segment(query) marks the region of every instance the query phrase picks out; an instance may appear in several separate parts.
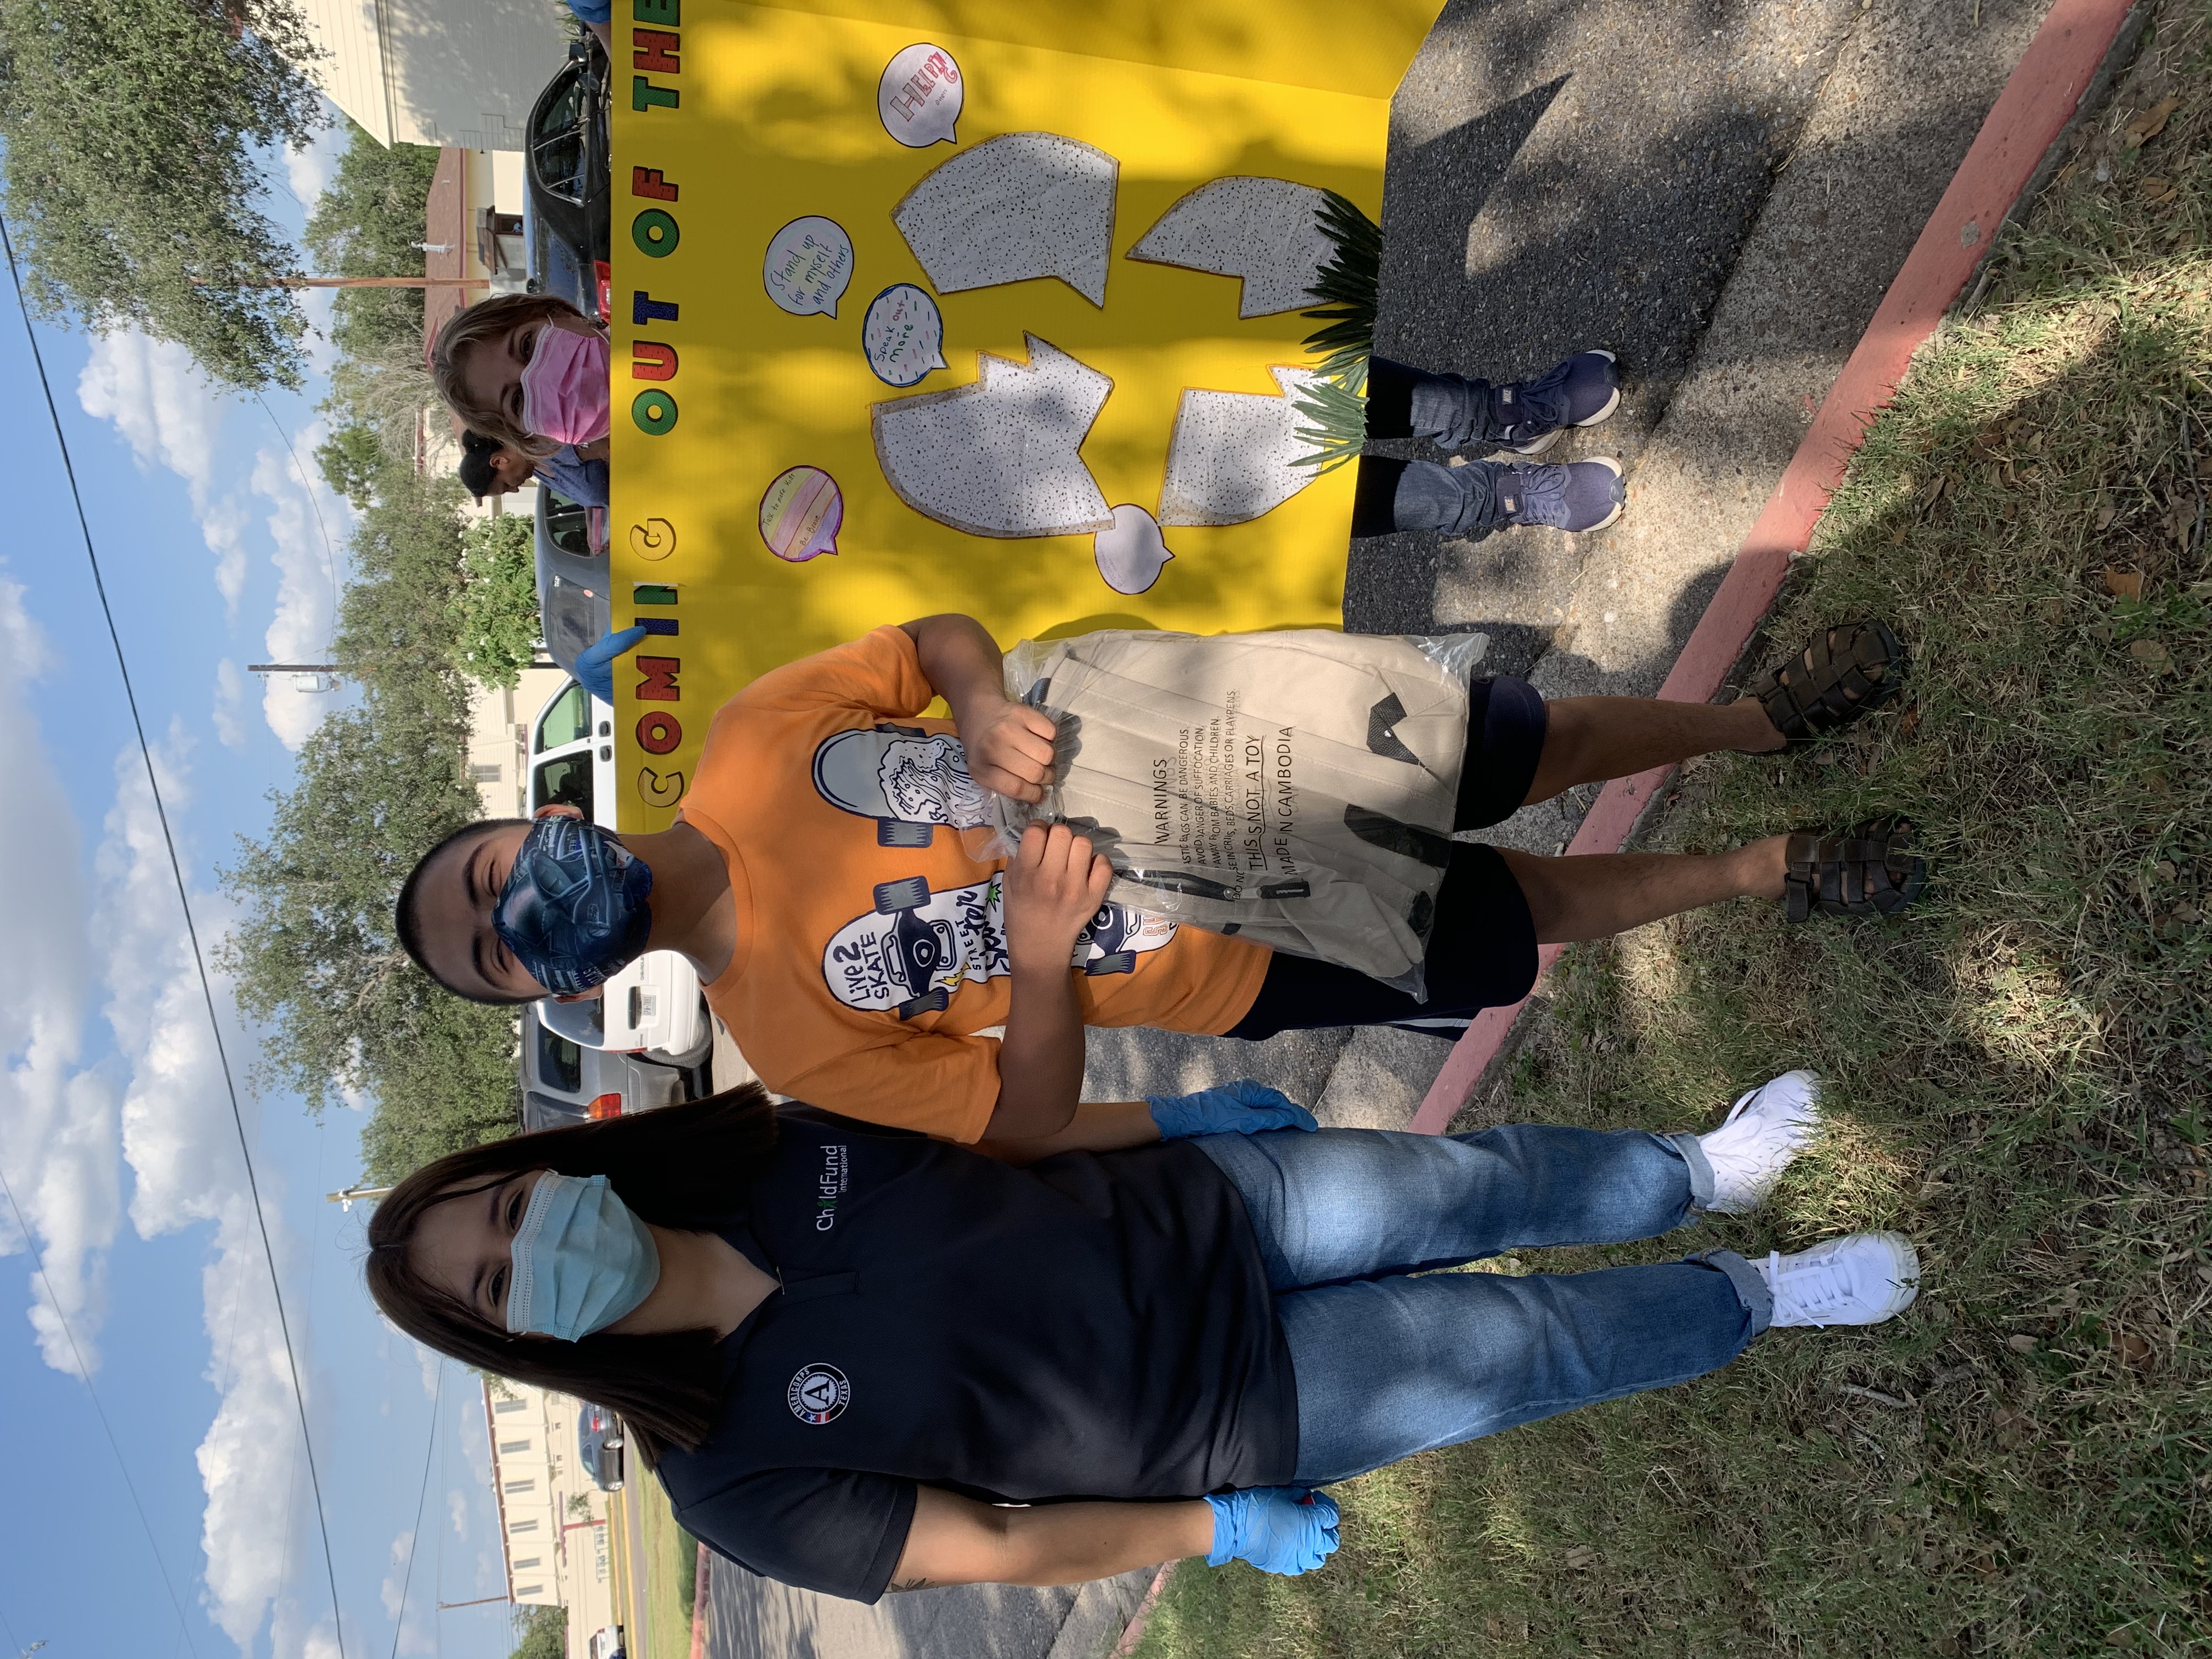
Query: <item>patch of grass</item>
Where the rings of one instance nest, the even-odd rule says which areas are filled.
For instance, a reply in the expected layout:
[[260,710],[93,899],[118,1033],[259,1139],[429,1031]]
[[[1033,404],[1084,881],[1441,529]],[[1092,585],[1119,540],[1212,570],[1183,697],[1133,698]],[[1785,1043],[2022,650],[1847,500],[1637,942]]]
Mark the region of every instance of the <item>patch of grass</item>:
[[[2212,1654],[2212,1203],[2206,1192],[2212,1054],[2212,582],[2203,518],[2212,485],[2212,93],[2202,1],[2172,7],[2098,133],[2013,240],[1976,314],[1931,343],[1865,444],[1769,630],[1781,649],[1826,623],[1885,617],[1915,651],[1909,696],[1838,740],[1787,758],[1719,757],[1692,769],[1654,845],[1708,850],[1777,830],[1903,812],[1918,823],[1936,885],[1908,920],[1786,927],[1775,907],[1733,904],[1571,953],[1550,988],[1551,1013],[1477,1117],[1673,1129],[1710,1123],[1734,1094],[1784,1068],[1812,1065],[1827,1078],[1832,1128],[1759,1218],[1708,1223],[1695,1244],[1786,1249],[1865,1226],[1895,1226],[1919,1243],[1926,1277],[1917,1308],[1878,1330],[1776,1333],[1716,1377],[1590,1409],[1407,1462],[1341,1487],[1344,1546],[1325,1571],[1296,1580],[1186,1569],[1170,1584],[1139,1652],[1152,1659],[1243,1656]],[[1680,1237],[1630,1249],[1525,1253],[1524,1268],[1557,1271],[1680,1255]]]
[[647,1480],[641,1491],[643,1538],[639,1553],[643,1563],[651,1652],[643,1659],[690,1659],[698,1544],[675,1520],[667,1494],[657,1480]]

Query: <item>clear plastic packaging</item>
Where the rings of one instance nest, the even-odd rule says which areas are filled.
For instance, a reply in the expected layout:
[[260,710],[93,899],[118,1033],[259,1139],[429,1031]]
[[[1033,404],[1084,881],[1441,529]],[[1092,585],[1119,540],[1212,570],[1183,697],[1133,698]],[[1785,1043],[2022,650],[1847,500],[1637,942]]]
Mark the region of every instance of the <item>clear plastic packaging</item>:
[[1374,637],[1316,629],[1214,636],[1115,631],[1018,645],[1005,657],[1008,695],[1039,708],[1058,723],[1054,780],[1038,805],[988,793],[989,824],[965,832],[978,854],[1011,854],[1028,823],[1067,822],[1087,834],[1117,871],[1109,898],[1133,908],[1356,969],[1425,1000],[1423,963],[1449,846],[1466,739],[1469,684],[1488,641],[1480,635]]

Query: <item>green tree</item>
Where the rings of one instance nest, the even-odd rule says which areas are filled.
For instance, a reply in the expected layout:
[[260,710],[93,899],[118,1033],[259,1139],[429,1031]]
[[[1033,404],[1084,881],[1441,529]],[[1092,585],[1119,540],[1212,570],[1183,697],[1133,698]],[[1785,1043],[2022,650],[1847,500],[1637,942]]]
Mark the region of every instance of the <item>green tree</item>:
[[534,556],[534,520],[526,514],[511,514],[479,520],[462,532],[464,586],[459,595],[460,623],[459,649],[463,671],[479,684],[512,690],[534,658],[542,630],[537,597]]
[[519,1640],[510,1659],[562,1659],[565,1652],[567,1613],[563,1607],[543,1605],[517,1609],[513,1619]]
[[462,528],[458,484],[387,463],[350,545],[355,576],[342,599],[335,650],[362,691],[359,705],[333,713],[301,745],[293,788],[272,796],[273,818],[263,840],[241,840],[238,860],[222,873],[242,910],[221,957],[242,1008],[264,1024],[259,1078],[297,1091],[313,1112],[352,1091],[370,1094],[377,1107],[362,1139],[367,1174],[390,1180],[447,1151],[513,1132],[517,1122],[514,1011],[465,1002],[438,988],[409,962],[394,935],[392,907],[399,885],[423,849],[481,814],[477,793],[462,775],[469,690],[458,664]]
[[373,502],[386,459],[378,434],[372,428],[356,420],[337,427],[314,453],[319,470],[331,490],[347,499],[357,513],[365,513]]
[[[440,153],[434,148],[404,143],[383,144],[355,125],[330,183],[306,224],[303,239],[320,273],[347,276],[411,275],[424,270],[425,205]],[[424,295],[416,289],[353,289],[336,292],[331,339],[342,353],[356,357],[384,357],[397,345],[421,356]]]
[[33,305],[52,318],[73,316],[97,332],[130,326],[184,345],[213,380],[238,387],[299,384],[303,318],[292,291],[266,283],[298,270],[292,245],[258,207],[266,191],[261,149],[310,143],[321,121],[317,90],[298,66],[314,54],[301,14],[290,0],[115,0],[93,6],[62,0],[0,0],[0,175]]
[[445,420],[418,339],[411,343],[392,342],[379,353],[341,356],[331,370],[329,393],[320,406],[337,427],[360,427],[373,434],[388,460],[412,468],[427,414],[432,420]]

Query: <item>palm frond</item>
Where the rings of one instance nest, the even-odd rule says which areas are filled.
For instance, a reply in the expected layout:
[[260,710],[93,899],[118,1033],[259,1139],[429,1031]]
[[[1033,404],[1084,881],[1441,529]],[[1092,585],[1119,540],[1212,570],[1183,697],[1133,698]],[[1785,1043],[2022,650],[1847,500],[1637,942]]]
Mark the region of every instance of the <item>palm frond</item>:
[[1310,424],[1297,428],[1297,435],[1312,447],[1296,464],[1325,473],[1357,458],[1366,439],[1364,386],[1376,319],[1382,246],[1382,230],[1358,206],[1335,191],[1328,191],[1316,216],[1319,227],[1334,246],[1330,259],[1320,268],[1310,293],[1322,305],[1303,314],[1324,325],[1304,339],[1308,350],[1322,354],[1317,377],[1293,401],[1294,409]]

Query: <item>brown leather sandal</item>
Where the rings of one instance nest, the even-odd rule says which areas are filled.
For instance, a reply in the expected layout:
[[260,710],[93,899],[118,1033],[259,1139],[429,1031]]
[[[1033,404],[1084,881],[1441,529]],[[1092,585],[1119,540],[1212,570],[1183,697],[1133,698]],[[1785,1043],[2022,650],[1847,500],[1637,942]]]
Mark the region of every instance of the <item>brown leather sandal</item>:
[[1785,902],[1790,922],[1803,922],[1814,914],[1855,916],[1896,915],[1911,903],[1926,890],[1926,861],[1908,849],[1912,826],[1900,819],[1862,823],[1834,836],[1806,832],[1792,834],[1786,843]]
[[1823,630],[1799,653],[1753,684],[1749,694],[1759,698],[1773,724],[1793,748],[1844,727],[1892,699],[1900,689],[1910,657],[1892,630],[1880,621],[1869,619]]

